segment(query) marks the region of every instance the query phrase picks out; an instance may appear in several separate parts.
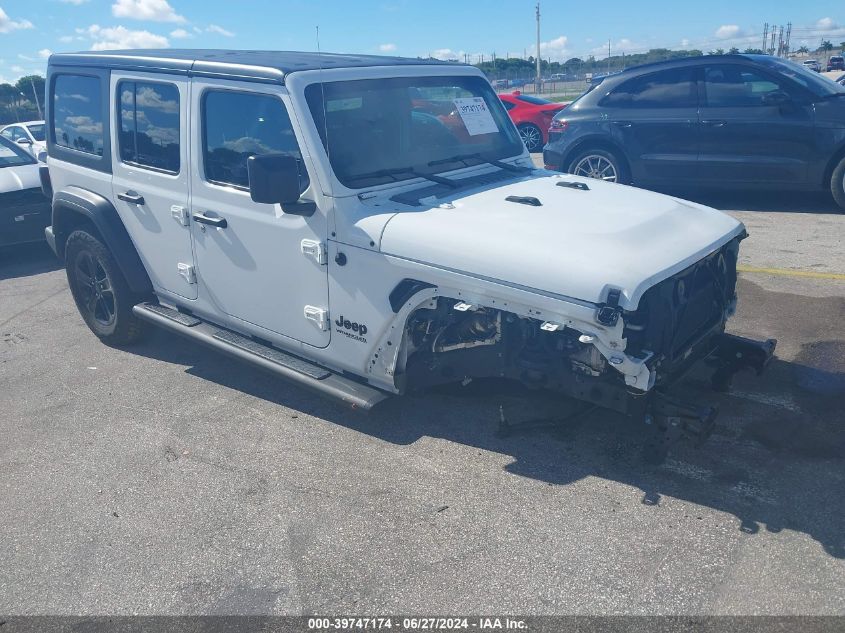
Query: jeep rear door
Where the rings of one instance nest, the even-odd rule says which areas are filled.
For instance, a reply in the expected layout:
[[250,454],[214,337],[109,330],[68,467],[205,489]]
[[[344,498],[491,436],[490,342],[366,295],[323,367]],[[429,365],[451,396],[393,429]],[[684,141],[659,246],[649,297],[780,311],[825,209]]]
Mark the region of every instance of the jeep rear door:
[[153,73],[115,73],[111,76],[112,113],[113,199],[119,214],[133,241],[157,292],[170,293],[188,299],[197,298],[191,237],[187,219],[189,179],[188,126],[188,80],[184,77]]
[[[325,209],[318,208],[310,217],[285,213],[279,204],[256,203],[250,197],[247,160],[252,155],[284,153],[302,160],[300,134],[285,91],[278,85],[196,78],[192,82],[192,149],[195,155],[191,177],[191,222],[200,292],[223,313],[271,333],[276,333],[313,346],[324,347],[329,344],[327,265],[318,255],[328,233]],[[311,192],[320,190],[303,165],[299,175],[303,196],[313,199]]]

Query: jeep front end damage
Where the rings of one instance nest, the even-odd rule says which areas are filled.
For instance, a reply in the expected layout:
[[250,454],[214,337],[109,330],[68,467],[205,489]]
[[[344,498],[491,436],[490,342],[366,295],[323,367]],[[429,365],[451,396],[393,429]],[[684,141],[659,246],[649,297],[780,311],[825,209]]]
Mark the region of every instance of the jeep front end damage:
[[606,302],[601,305],[573,303],[568,315],[553,314],[498,298],[468,295],[458,290],[402,282],[417,291],[402,304],[392,303],[397,318],[381,339],[368,367],[372,379],[389,378],[397,392],[487,377],[511,378],[531,388],[546,389],[643,420],[655,437],[652,447],[658,454],[680,437],[701,443],[713,430],[716,408],[681,402],[671,395],[671,387],[698,362],[706,359],[716,367],[712,382],[715,389],[727,389],[734,374],[745,367],[761,373],[773,356],[776,341],[758,342],[724,333],[725,322],[735,309],[737,238],[698,262],[650,288],[642,298],[636,310],[626,311],[619,307],[619,291],[610,288]]

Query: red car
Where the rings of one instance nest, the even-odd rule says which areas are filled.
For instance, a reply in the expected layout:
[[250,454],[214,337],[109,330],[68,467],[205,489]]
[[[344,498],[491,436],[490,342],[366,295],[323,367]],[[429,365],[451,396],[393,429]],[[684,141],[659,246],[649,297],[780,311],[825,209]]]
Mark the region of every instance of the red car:
[[498,94],[513,121],[516,125],[529,152],[540,151],[548,140],[548,132],[553,116],[566,107],[567,103],[556,103],[535,96],[523,94],[519,90],[509,94]]

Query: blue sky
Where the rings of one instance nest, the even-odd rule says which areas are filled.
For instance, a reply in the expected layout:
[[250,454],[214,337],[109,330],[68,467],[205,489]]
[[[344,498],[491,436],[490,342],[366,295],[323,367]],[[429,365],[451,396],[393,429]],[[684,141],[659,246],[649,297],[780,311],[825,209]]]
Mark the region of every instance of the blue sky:
[[[501,57],[535,53],[534,0],[488,2],[444,0],[325,0],[318,2],[291,0],[0,0],[0,82],[35,72],[43,73],[50,52],[113,48],[165,47],[254,48],[285,50],[316,50],[315,25],[320,25],[321,50],[334,52],[383,53],[409,56],[428,55],[477,61],[494,53]],[[574,56],[606,56],[608,39],[613,52],[640,52],[654,47],[715,49],[721,47],[761,47],[764,22],[793,25],[793,49],[805,43],[815,49],[824,37],[837,44],[845,39],[845,10],[832,1],[770,2],[759,0],[708,0],[704,3],[648,0],[631,1],[569,2],[545,0],[542,4],[542,57],[561,60]]]

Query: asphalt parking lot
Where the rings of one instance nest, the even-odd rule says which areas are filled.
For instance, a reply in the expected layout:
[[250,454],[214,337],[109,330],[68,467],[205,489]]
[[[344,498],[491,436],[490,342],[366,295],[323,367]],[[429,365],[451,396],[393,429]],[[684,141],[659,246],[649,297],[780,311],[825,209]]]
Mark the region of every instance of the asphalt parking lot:
[[[46,246],[15,248],[0,254],[0,613],[13,614],[607,613],[662,614],[845,614],[845,218],[823,194],[684,194],[729,211],[746,223],[752,236],[743,245],[739,309],[729,328],[738,334],[779,340],[777,357],[764,378],[740,374],[730,395],[705,391],[705,375],[692,375],[686,389],[721,409],[716,433],[703,447],[679,446],[662,466],[645,466],[640,458],[641,430],[633,421],[600,410],[573,423],[556,423],[571,406],[555,398],[489,384],[390,401],[370,416],[357,415],[162,331],[130,350],[113,349],[100,344],[79,319],[61,270]],[[500,407],[509,421],[546,420],[549,425],[502,436],[498,431]]]

